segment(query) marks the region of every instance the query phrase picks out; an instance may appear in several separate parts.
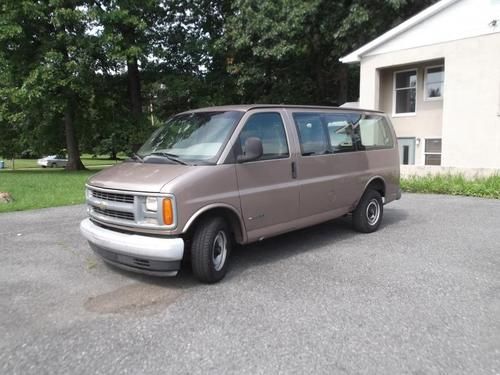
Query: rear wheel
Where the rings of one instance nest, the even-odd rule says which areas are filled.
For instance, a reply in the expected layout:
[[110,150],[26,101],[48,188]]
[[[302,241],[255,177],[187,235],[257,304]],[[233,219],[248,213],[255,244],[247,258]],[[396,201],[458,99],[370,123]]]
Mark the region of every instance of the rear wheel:
[[370,233],[375,231],[379,228],[383,215],[383,208],[382,197],[378,191],[370,189],[366,191],[352,214],[353,226],[355,230],[365,233]]
[[232,238],[226,221],[220,217],[209,217],[199,223],[193,237],[191,248],[191,262],[194,275],[199,281],[206,283],[214,283],[220,281],[225,275],[227,271],[228,260],[232,247]]

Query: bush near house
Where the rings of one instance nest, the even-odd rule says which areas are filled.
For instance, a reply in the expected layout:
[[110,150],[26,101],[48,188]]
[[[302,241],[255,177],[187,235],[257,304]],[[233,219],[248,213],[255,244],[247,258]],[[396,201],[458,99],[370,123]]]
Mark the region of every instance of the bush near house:
[[401,187],[403,191],[418,193],[428,193],[469,196],[500,199],[500,175],[473,179],[467,179],[462,176],[442,175],[436,176],[401,178]]

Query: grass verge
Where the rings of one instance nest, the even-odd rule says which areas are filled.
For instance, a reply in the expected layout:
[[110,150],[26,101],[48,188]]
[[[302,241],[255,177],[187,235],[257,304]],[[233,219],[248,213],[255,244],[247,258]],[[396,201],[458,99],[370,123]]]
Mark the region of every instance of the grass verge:
[[500,199],[500,176],[494,176],[482,178],[477,178],[472,180],[466,179],[462,176],[438,175],[439,176],[416,177],[401,179],[401,187],[403,191],[418,193],[432,193],[439,194],[458,195],[479,197]]
[[[68,172],[63,169],[43,169],[4,171],[0,172],[0,192],[8,192],[14,197],[14,202],[8,203],[0,203],[0,212],[7,212],[84,203],[84,185],[88,177],[103,168],[99,166],[92,166],[88,171]],[[500,176],[468,180],[461,176],[454,176],[444,175],[442,176],[414,177],[401,180],[401,188],[406,192],[460,195],[500,199]]]
[[44,169],[16,171],[4,171],[0,172],[0,192],[9,192],[13,197],[15,201],[8,203],[0,203],[0,212],[16,211],[49,207],[77,204],[84,203],[84,188],[87,178],[102,168],[94,168],[86,171],[68,172],[63,169]]
[[[112,160],[104,156],[92,157],[92,155],[86,154],[82,154],[81,158],[82,162],[86,167],[101,166],[106,166],[113,165],[117,163],[121,162],[121,160]],[[25,169],[44,169],[37,165],[37,159],[14,159],[14,170]],[[4,159],[0,156],[0,160],[4,160],[4,167],[7,171],[12,169],[12,160],[8,159]]]

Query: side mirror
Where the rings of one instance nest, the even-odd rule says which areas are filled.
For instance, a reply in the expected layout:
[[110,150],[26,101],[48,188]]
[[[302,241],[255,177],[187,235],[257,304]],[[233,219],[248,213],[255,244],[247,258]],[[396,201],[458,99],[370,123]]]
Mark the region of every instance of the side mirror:
[[256,137],[250,137],[245,140],[245,151],[243,155],[238,155],[237,159],[238,163],[242,163],[247,162],[258,160],[263,154],[263,148],[261,139]]

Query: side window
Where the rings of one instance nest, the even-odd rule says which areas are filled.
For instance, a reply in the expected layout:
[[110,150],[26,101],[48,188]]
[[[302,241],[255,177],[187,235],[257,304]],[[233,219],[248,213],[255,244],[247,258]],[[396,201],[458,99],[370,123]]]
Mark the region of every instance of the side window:
[[260,160],[264,160],[281,158],[285,158],[289,156],[289,151],[283,122],[280,113],[268,112],[270,113],[256,113],[249,118],[241,132],[239,138],[242,151],[245,152],[245,142],[248,137],[256,137],[262,140],[263,147],[263,155]]
[[355,147],[353,143],[353,125],[348,116],[341,114],[324,114],[324,120],[326,124],[330,141],[331,148],[333,153],[347,152],[354,151]]
[[371,149],[386,148],[393,148],[393,143],[392,134],[386,120],[382,116],[372,115],[367,115],[359,120],[359,127],[360,143],[362,147],[367,150]]
[[302,156],[319,155],[324,154],[329,152],[328,142],[320,114],[316,113],[293,113],[294,122],[295,122],[299,137],[301,148]]

